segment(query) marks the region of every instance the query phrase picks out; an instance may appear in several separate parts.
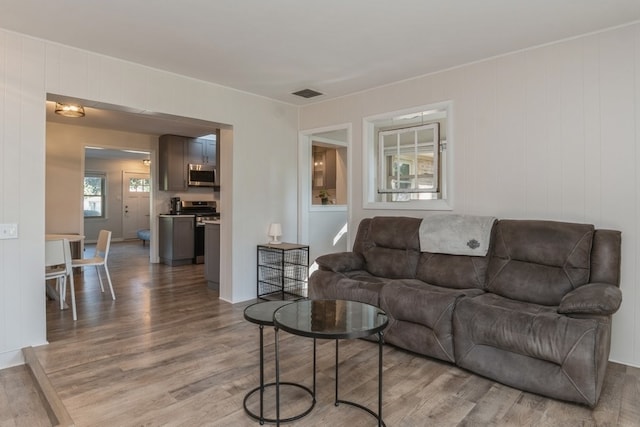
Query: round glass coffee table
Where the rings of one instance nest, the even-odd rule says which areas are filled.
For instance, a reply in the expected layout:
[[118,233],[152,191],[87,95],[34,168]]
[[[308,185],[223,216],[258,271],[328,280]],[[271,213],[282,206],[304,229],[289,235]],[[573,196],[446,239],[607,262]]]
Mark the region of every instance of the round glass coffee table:
[[[244,318],[248,321],[259,325],[260,337],[260,384],[245,395],[243,402],[244,409],[247,414],[260,422],[260,424],[277,422],[277,419],[269,418],[264,418],[264,394],[265,388],[275,386],[275,382],[264,384],[264,343],[263,332],[264,326],[274,326],[273,319],[274,312],[278,309],[294,301],[267,301],[256,303],[246,307],[244,311]],[[290,382],[281,382],[280,384],[299,388],[305,391],[310,395],[312,399],[310,407],[300,414],[280,420],[282,422],[288,422],[296,420],[306,415],[312,410],[315,405],[315,375],[314,382],[313,391],[302,385]],[[260,393],[259,402],[260,406],[259,415],[248,408],[247,402],[252,395],[259,390]]]
[[[314,371],[314,394],[315,396],[316,339],[336,339],[335,366],[335,405],[342,403],[359,408],[373,415],[378,421],[378,426],[385,426],[382,417],[382,376],[383,354],[383,330],[388,326],[388,318],[385,312],[380,308],[360,302],[341,300],[300,300],[280,307],[274,312],[273,321],[275,332],[276,371],[276,425],[285,420],[279,420],[280,410],[280,385],[285,383],[280,383],[279,352],[279,329],[293,334],[314,339],[313,367]],[[378,338],[378,409],[377,413],[366,407],[354,402],[339,399],[339,339],[350,339],[363,338],[376,334]]]

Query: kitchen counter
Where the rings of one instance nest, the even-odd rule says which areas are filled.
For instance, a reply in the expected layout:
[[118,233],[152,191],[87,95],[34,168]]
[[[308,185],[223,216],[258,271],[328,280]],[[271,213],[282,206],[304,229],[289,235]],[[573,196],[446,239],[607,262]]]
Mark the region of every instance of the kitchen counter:
[[177,217],[182,217],[193,218],[196,216],[193,214],[160,214],[159,217],[168,217],[172,218]]

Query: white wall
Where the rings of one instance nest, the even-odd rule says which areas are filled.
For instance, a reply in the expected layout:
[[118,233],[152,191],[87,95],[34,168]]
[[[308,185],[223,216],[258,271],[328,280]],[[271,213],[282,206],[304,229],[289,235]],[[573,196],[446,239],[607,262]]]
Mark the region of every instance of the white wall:
[[[640,156],[640,23],[630,26],[505,56],[334,100],[303,107],[300,116],[300,128],[304,130],[348,122],[353,124],[352,168],[349,178],[353,182],[351,231],[365,217],[394,214],[394,212],[362,209],[362,118],[368,116],[448,100],[453,100],[453,133],[448,140],[454,145],[454,212],[515,218],[539,218],[593,223],[598,227],[620,229],[623,233],[622,288],[624,299],[621,309],[614,317],[611,359],[640,367],[640,270],[640,176],[637,172]],[[425,211],[398,211],[400,215],[423,216]]]
[[224,190],[221,195],[225,211],[221,233],[222,245],[221,298],[234,302],[255,298],[256,292],[256,270],[245,266],[255,265],[256,245],[265,241],[268,224],[276,217],[283,225],[284,239],[295,240],[297,233],[297,108],[292,106],[196,80],[6,31],[0,29],[0,210],[0,223],[18,223],[20,232],[19,240],[0,240],[0,368],[22,362],[20,348],[40,344],[46,341],[45,310],[42,273],[44,263],[45,203],[45,102],[47,93],[130,107],[138,111],[151,111],[233,125],[233,131],[221,131],[222,150],[227,167],[222,170]]
[[312,209],[309,213],[309,234],[308,243],[310,247],[309,251],[310,263],[312,264],[318,256],[330,253],[341,252],[352,249],[347,246],[347,235],[346,231],[347,221],[347,211],[346,207],[329,206],[323,210],[323,207]]

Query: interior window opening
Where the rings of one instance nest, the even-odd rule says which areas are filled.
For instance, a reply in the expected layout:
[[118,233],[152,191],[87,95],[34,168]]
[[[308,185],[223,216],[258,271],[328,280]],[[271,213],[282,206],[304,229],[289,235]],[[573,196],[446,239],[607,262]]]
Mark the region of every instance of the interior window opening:
[[365,157],[368,161],[369,167],[365,169],[366,178],[365,197],[365,207],[399,209],[397,208],[446,210],[451,209],[448,179],[449,162],[447,134],[450,118],[450,102],[438,105],[421,107],[413,111],[406,111],[365,119]]

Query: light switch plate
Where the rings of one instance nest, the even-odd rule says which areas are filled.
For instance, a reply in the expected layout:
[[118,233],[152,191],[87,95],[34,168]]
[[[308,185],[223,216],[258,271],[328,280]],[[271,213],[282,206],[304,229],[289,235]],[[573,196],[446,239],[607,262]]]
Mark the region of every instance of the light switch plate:
[[17,239],[18,237],[18,224],[0,224],[0,239]]

